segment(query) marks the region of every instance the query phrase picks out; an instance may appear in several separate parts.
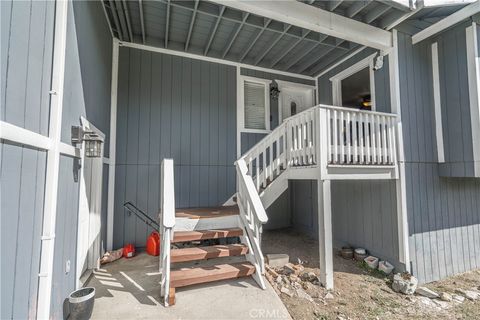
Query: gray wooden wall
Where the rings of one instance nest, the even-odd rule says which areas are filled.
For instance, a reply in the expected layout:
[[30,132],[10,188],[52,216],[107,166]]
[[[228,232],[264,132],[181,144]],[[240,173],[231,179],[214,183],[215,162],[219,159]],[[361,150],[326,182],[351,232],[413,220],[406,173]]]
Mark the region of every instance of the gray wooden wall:
[[[40,247],[43,216],[46,152],[2,141],[0,154],[1,190],[1,243],[3,255],[1,269],[1,318],[35,318],[37,305],[38,276],[40,263]],[[52,68],[55,2],[50,1],[1,1],[1,101],[0,119],[9,123],[43,135],[48,135],[49,111],[49,95]],[[69,7],[68,16],[66,69],[62,141],[70,143],[70,125],[78,125],[80,116],[84,116],[108,134],[111,66],[111,38],[100,3],[75,1]],[[73,180],[73,159],[62,156],[60,164],[59,190],[54,261],[52,304],[52,318],[63,318],[63,300],[74,289],[76,276],[75,271],[77,217],[78,211],[78,183]],[[71,271],[67,274],[64,269],[66,260],[71,260]]]
[[163,158],[174,158],[176,207],[215,206],[223,204],[235,191],[235,177],[234,162],[236,158],[236,71],[235,67],[134,49],[120,48],[116,170],[114,240],[114,247],[122,246],[128,242],[142,247],[146,240],[148,230],[144,223],[124,211],[123,202],[130,201],[156,219],[159,211],[159,201],[160,163]]
[[[332,220],[334,247],[340,247],[347,244],[357,247],[364,247],[373,254],[392,263],[398,268],[403,268],[398,261],[398,245],[396,213],[395,181],[332,181]],[[317,190],[316,181],[294,181],[290,182],[291,211],[293,224],[295,228],[304,232],[313,237],[318,237],[317,206]],[[374,50],[366,49],[360,53],[318,78],[319,103],[331,105],[333,101],[332,94],[332,85],[329,79],[335,75],[375,52]],[[384,67],[375,72],[375,87],[377,111],[390,112],[390,102],[388,58],[384,58]]]
[[[35,318],[40,257],[40,241],[43,217],[44,191],[46,156],[45,152],[2,141],[0,145],[0,164],[1,198],[0,202],[1,220],[1,312],[0,319],[14,318],[19,319]],[[48,125],[50,72],[52,65],[54,14],[55,2],[1,1],[1,99],[0,119],[13,124],[41,134],[48,134]]]
[[[462,24],[429,41],[425,41],[412,46],[410,36],[399,32],[400,86],[406,169],[407,203],[410,240],[410,254],[413,272],[422,282],[428,282],[461,272],[480,267],[480,180],[472,178],[444,178],[437,162],[431,75],[431,41],[438,41],[441,57],[441,67],[456,79],[448,88],[442,87],[442,98],[449,102],[448,114],[444,114],[444,134],[448,134],[448,139],[444,135],[444,140],[448,145],[448,149],[455,148],[459,158],[469,154],[462,147],[464,125],[463,104],[468,95],[464,90],[459,79],[467,76],[462,60],[466,56],[463,33],[467,24]],[[449,128],[446,132],[445,125]]]
[[[332,105],[333,103],[332,83],[330,78],[343,71],[377,51],[373,49],[368,48],[342,63],[320,77],[318,79],[319,102],[322,104]],[[390,95],[388,61],[388,55],[384,59],[384,63],[382,68],[374,72],[375,88],[376,111],[383,112],[390,112]]]

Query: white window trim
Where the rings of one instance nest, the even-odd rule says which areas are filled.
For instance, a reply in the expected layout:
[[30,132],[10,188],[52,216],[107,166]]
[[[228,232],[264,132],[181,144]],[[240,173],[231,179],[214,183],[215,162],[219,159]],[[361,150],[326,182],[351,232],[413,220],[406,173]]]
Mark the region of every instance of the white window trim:
[[333,105],[338,106],[342,106],[342,102],[341,81],[358,72],[362,70],[367,67],[369,68],[370,80],[371,102],[372,103],[371,110],[374,111],[376,110],[375,88],[374,69],[374,59],[377,54],[376,52],[360,61],[349,67],[340,72],[329,79],[332,83],[332,89]]
[[474,166],[474,174],[476,177],[480,177],[480,67],[479,54],[477,46],[477,25],[474,21],[472,25],[466,28],[466,40],[468,75],[469,96],[470,106],[470,115],[472,131],[473,156]]
[[434,107],[435,123],[435,128],[437,148],[437,155],[439,164],[445,162],[444,148],[442,119],[441,108],[440,82],[439,73],[438,45],[439,43],[435,42],[431,44],[432,58],[432,66],[433,88]]
[[283,104],[281,91],[285,88],[304,89],[308,90],[312,90],[312,98],[313,104],[312,108],[316,103],[316,87],[314,86],[303,84],[296,83],[282,80],[274,80],[277,82],[280,92],[278,100],[278,123],[281,124],[284,119],[283,120],[282,107],[282,102]]
[[[271,132],[270,127],[270,85],[272,81],[270,80],[258,78],[247,76],[239,76],[238,94],[238,98],[239,118],[237,124],[241,132],[258,133],[267,133],[267,134]],[[265,129],[255,129],[245,128],[244,118],[245,116],[244,91],[245,81],[247,81],[259,84],[264,85],[266,89],[265,92]]]

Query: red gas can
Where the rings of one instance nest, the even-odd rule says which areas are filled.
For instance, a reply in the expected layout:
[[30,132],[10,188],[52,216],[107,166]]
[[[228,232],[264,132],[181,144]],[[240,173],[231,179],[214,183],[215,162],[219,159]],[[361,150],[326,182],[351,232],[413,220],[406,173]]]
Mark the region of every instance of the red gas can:
[[135,254],[135,248],[133,244],[128,244],[124,246],[123,251],[123,257],[128,258],[130,258],[134,256]]
[[158,232],[154,231],[148,236],[147,241],[146,250],[148,254],[154,256],[158,256],[160,252],[160,237]]

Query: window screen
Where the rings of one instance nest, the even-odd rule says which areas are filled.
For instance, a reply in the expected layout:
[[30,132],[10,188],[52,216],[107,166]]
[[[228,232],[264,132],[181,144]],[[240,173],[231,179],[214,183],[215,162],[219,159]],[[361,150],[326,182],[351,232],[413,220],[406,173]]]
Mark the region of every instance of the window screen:
[[244,99],[245,107],[244,118],[245,128],[250,129],[266,129],[265,124],[265,85],[247,81],[245,81],[244,88]]

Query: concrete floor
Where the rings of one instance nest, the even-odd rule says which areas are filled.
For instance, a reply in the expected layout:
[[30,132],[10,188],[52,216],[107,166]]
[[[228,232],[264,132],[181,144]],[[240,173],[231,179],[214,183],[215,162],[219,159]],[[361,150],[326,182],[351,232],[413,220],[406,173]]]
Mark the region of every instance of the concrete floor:
[[106,265],[100,271],[95,271],[87,284],[96,288],[96,296],[92,319],[226,319],[291,319],[287,310],[268,282],[266,290],[261,290],[251,277],[192,286],[178,289],[176,295],[176,305],[166,308],[161,304],[159,294],[160,290],[158,268],[159,259],[143,253],[131,259],[122,259]]

